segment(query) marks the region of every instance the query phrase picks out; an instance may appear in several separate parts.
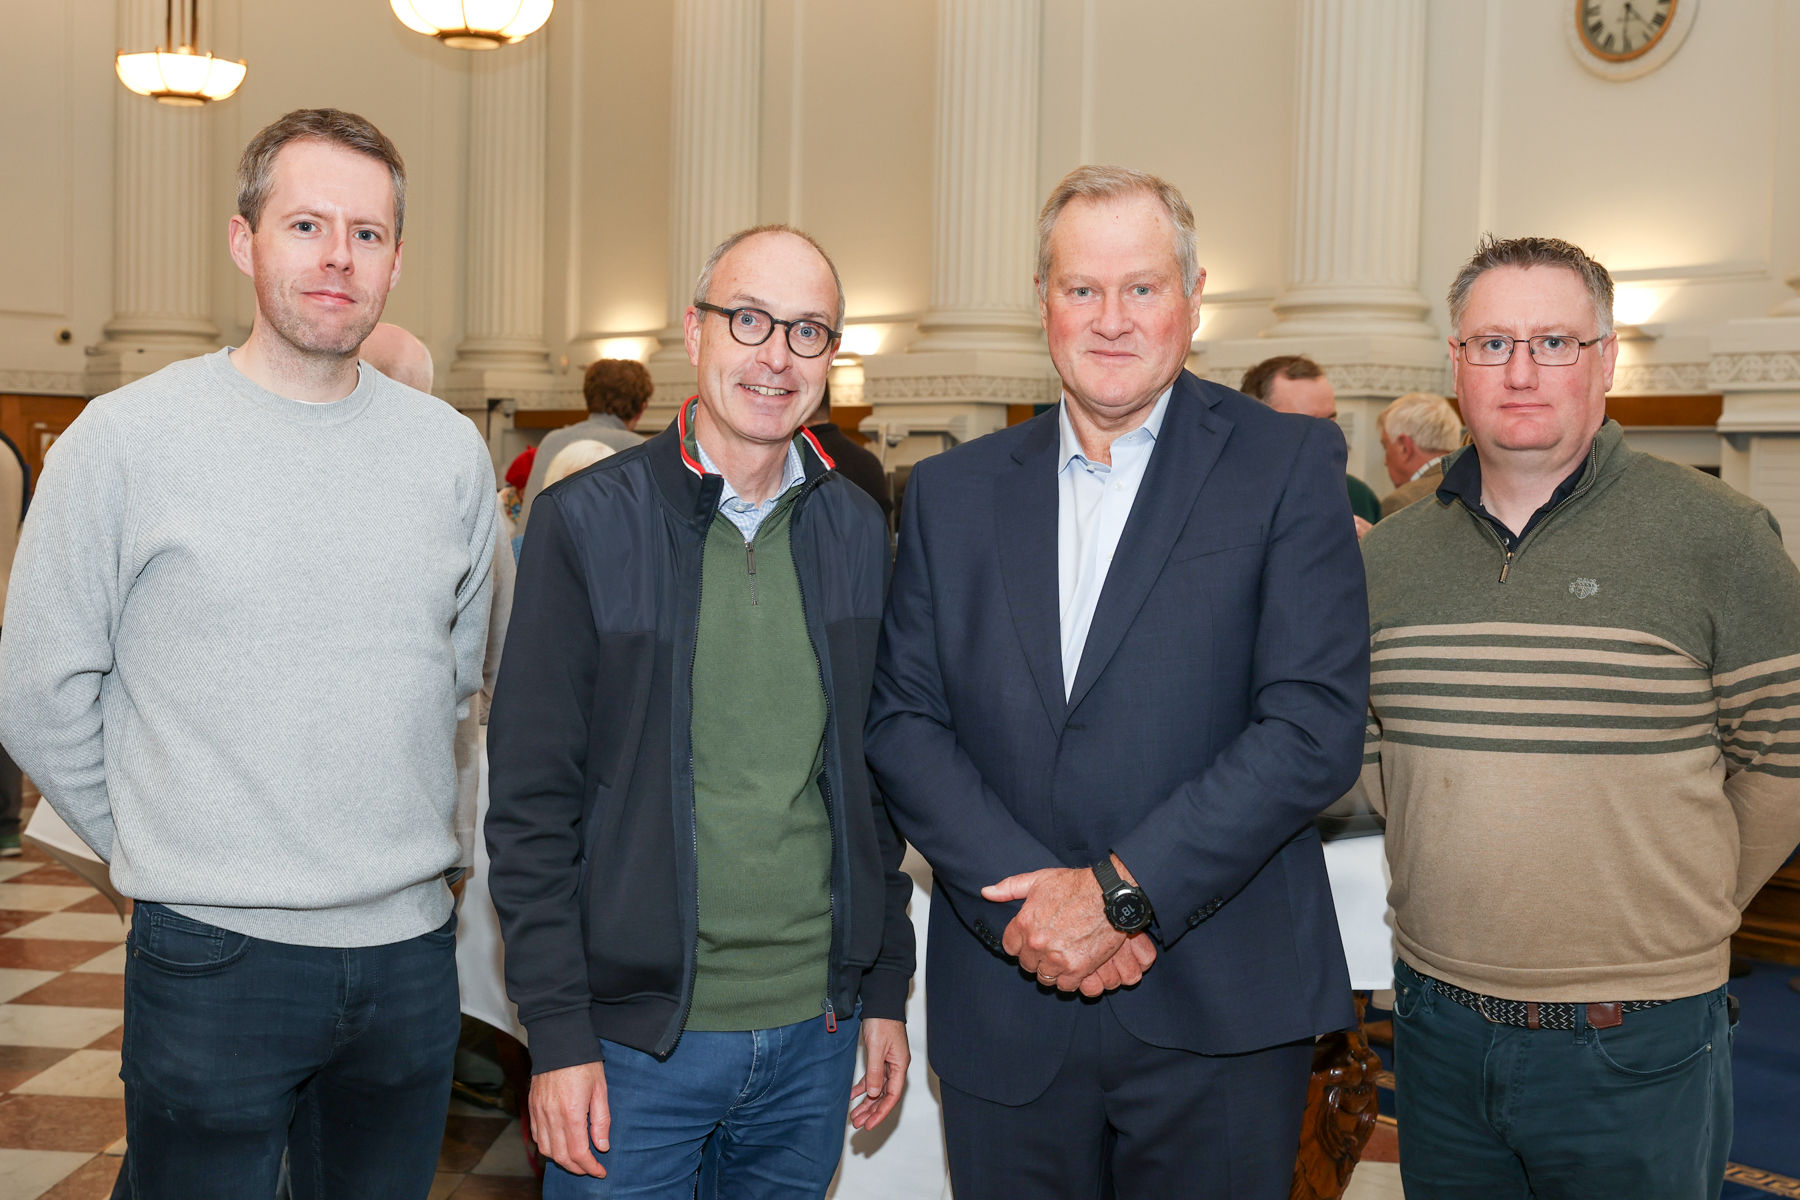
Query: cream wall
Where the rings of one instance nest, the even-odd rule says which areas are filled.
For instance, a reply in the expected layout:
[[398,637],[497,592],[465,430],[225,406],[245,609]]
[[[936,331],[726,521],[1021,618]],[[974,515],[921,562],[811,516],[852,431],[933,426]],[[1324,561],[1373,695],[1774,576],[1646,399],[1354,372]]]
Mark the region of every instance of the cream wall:
[[[1566,43],[1564,0],[1427,0],[1417,289],[1441,338],[1444,286],[1481,231],[1553,233],[1580,242],[1615,269],[1622,284],[1654,291],[1658,338],[1625,345],[1621,392],[1725,392],[1753,436],[1775,436],[1768,413],[1800,398],[1776,385],[1800,349],[1791,327],[1763,320],[1794,294],[1781,280],[1800,264],[1799,0],[1705,0],[1687,42],[1663,69],[1629,84],[1603,82],[1582,69]],[[1040,194],[1080,161],[1121,162],[1165,174],[1196,208],[1210,299],[1194,365],[1225,381],[1284,339],[1263,339],[1293,272],[1300,34],[1332,0],[1042,0],[1035,155]],[[850,317],[880,356],[904,352],[931,301],[941,0],[762,0],[757,216],[803,224],[834,252],[846,280]],[[336,104],[368,115],[399,143],[411,170],[404,277],[387,314],[429,342],[443,376],[464,333],[471,58],[401,28],[381,0],[323,0],[283,5],[207,0],[202,40],[251,66],[241,93],[206,110],[209,316],[227,343],[243,337],[253,308],[249,287],[224,254],[235,157],[256,128],[291,107]],[[543,337],[558,404],[574,406],[579,369],[615,337],[647,356],[668,315],[674,5],[563,0],[541,37],[548,53]],[[122,93],[110,67],[128,0],[10,5],[21,32],[0,45],[0,217],[10,234],[0,262],[0,390],[81,393],[87,356],[112,314],[114,129],[120,105],[151,103]],[[1329,365],[1336,376],[1362,378],[1345,410],[1357,470],[1383,490],[1369,419],[1385,397],[1351,355]],[[1422,338],[1417,362],[1443,362]]]

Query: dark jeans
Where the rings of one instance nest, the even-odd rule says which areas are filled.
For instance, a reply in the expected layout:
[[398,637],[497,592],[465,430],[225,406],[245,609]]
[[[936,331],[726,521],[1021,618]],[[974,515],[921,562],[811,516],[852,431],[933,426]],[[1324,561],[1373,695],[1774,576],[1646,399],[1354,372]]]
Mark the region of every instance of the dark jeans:
[[138,902],[133,915],[127,963],[122,1077],[125,1081],[129,1185],[114,1192],[143,1200],[231,1200],[274,1196],[284,1147],[288,1149],[295,1200],[424,1200],[432,1185],[444,1128],[460,1022],[454,951],[455,916],[435,931],[394,944],[344,949],[299,946],[257,939],[189,919],[160,904]]
[[610,1122],[609,1150],[596,1156],[608,1173],[603,1177],[577,1176],[546,1160],[544,1200],[627,1197],[637,1200],[793,1200],[824,1197],[842,1155],[860,1028],[858,1016],[839,1020],[832,1034],[822,1016],[771,1030],[736,1032],[685,1031],[666,1061],[612,1041],[603,1041]]
[[1285,1200],[1290,1194],[1313,1052],[1312,1039],[1240,1055],[1210,1056],[1143,1043],[1119,1025],[1109,1002],[1075,1001],[1082,1005],[1063,1065],[1045,1093],[1025,1105],[1007,1106],[940,1084],[948,1163],[956,1200],[1099,1200]]
[[1396,967],[1394,1014],[1394,1068],[1402,1179],[1409,1200],[1585,1200],[1606,1195],[1638,1200],[1699,1200],[1720,1195],[1732,1131],[1731,1033],[1725,988],[1625,1015],[1623,1024],[1607,1029],[1590,1028],[1580,1008],[1575,1031],[1530,1030],[1495,1023],[1427,986],[1425,979],[1403,962]]

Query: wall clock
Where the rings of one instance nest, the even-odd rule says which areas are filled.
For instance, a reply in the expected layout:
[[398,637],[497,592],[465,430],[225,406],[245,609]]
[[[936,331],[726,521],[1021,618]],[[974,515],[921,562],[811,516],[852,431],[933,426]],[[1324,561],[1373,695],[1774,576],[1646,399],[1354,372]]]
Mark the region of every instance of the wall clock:
[[1613,82],[1638,78],[1660,67],[1679,49],[1693,23],[1700,0],[1571,0],[1572,14],[1565,27],[1575,56],[1590,72]]

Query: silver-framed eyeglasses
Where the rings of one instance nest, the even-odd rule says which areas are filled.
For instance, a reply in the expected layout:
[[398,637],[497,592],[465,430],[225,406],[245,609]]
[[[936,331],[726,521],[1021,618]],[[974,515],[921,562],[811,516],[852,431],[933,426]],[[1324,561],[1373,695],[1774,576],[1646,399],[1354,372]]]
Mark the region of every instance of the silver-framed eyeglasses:
[[1503,335],[1489,334],[1466,339],[1459,343],[1463,360],[1476,366],[1497,366],[1509,363],[1519,344],[1526,344],[1531,358],[1538,366],[1568,366],[1577,363],[1582,349],[1595,345],[1604,338],[1598,337],[1584,342],[1573,335],[1553,334],[1539,335],[1528,338],[1511,338]]
[[786,326],[786,341],[791,352],[801,358],[815,358],[825,353],[842,333],[818,321],[809,319],[786,321],[775,319],[766,311],[749,307],[730,309],[698,301],[694,308],[725,317],[734,340],[746,346],[757,346],[766,342],[777,326]]

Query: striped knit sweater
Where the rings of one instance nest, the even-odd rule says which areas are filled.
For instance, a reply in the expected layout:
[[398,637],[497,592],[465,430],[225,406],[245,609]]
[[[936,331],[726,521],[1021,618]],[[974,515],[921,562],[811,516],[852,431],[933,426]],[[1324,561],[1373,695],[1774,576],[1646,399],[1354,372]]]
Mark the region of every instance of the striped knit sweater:
[[1575,492],[1527,535],[1501,579],[1505,554],[1497,533],[1463,504],[1432,497],[1385,520],[1364,539],[1372,628],[1371,711],[1362,782],[1386,818],[1399,955],[1418,971],[1478,992],[1519,1000],[1578,1002],[1680,998],[1718,987],[1727,977],[1730,939],[1744,907],[1800,840],[1800,577],[1769,512],[1757,503],[1693,469],[1629,450],[1615,421],[1603,425]]

